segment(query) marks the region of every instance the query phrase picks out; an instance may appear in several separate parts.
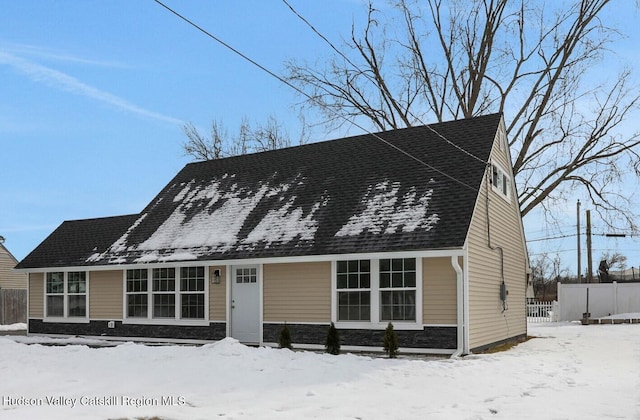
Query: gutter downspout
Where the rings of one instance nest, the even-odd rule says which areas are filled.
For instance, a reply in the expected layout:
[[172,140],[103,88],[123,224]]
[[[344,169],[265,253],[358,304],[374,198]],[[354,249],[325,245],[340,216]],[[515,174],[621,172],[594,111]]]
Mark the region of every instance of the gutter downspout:
[[457,280],[457,349],[451,356],[451,358],[456,358],[463,354],[465,348],[466,348],[465,344],[464,317],[465,312],[464,303],[464,276],[463,271],[458,262],[458,256],[451,256],[451,263],[456,273]]

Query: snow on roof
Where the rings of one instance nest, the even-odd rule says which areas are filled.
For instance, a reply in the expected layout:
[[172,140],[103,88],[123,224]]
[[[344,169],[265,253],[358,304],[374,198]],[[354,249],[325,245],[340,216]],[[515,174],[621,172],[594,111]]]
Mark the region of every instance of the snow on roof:
[[355,236],[364,232],[389,234],[399,232],[414,232],[418,227],[428,231],[438,222],[439,216],[435,213],[427,216],[430,200],[434,189],[429,189],[418,198],[415,187],[411,187],[409,191],[400,198],[398,194],[401,186],[399,182],[392,182],[388,180],[369,187],[363,201],[363,208],[361,212],[350,217],[347,223],[337,232],[335,236]]
[[[176,209],[156,231],[145,241],[135,248],[144,251],[152,251],[166,249],[191,249],[205,246],[223,252],[227,250],[238,242],[238,234],[248,216],[270,189],[268,185],[261,185],[258,190],[250,191],[240,188],[235,184],[228,190],[224,191],[220,189],[219,181],[214,181],[204,186],[189,184],[175,197],[174,202],[181,202]],[[198,210],[194,212],[192,208],[198,206]]]
[[[327,205],[328,197],[324,196],[305,214],[302,208],[295,205],[295,195],[285,199],[285,194],[292,188],[290,183],[279,183],[272,185],[268,182],[262,182],[254,189],[233,184],[225,188],[221,187],[221,180],[232,179],[236,176],[225,174],[222,178],[213,180],[205,184],[199,184],[194,180],[178,185],[182,188],[172,199],[177,205],[174,210],[149,238],[138,244],[130,242],[130,235],[146,217],[146,212],[103,254],[93,254],[86,262],[92,262],[107,258],[110,263],[118,263],[123,261],[122,254],[136,252],[140,255],[133,261],[139,263],[194,260],[202,255],[214,252],[225,252],[239,245],[248,250],[260,244],[268,247],[272,243],[296,240],[309,242],[313,241],[319,223],[314,219],[315,212],[320,208]],[[240,232],[249,216],[266,196],[280,204],[269,211],[244,239],[240,240]],[[297,175],[291,183],[297,184],[301,182]]]
[[[443,141],[437,132],[474,154],[488,160],[501,118],[500,113],[486,116],[382,132],[385,143],[368,134],[266,152],[188,164],[157,195],[140,214],[101,219],[65,222],[20,264],[19,268],[58,267],[149,262],[235,259],[456,248],[464,246],[486,166]],[[389,144],[406,152],[399,153],[390,148]]]
[[[293,184],[300,184],[302,178],[298,175],[289,183],[278,183],[260,182],[256,188],[241,187],[237,184],[221,188],[221,179],[233,179],[234,175],[225,174],[222,178],[199,184],[194,180],[177,185],[180,189],[172,201],[177,205],[173,211],[147,239],[138,244],[130,240],[130,234],[148,217],[145,212],[105,253],[92,255],[86,262],[92,262],[107,258],[110,263],[124,263],[123,256],[134,252],[137,256],[133,262],[140,263],[195,260],[206,254],[225,252],[235,248],[252,250],[259,246],[267,248],[275,243],[295,242],[295,246],[312,243],[320,223],[315,218],[316,211],[327,206],[330,200],[326,191],[308,211],[296,205],[296,196],[289,193]],[[412,232],[418,229],[430,230],[439,220],[438,214],[428,215],[429,205],[433,190],[428,188],[421,196],[417,194],[415,187],[410,187],[406,193],[400,195],[400,183],[388,180],[369,186],[361,201],[363,209],[352,217],[336,232],[335,237],[354,236],[363,232],[391,234],[401,232]],[[276,202],[245,237],[240,234],[248,218],[266,196]]]
[[301,208],[297,207],[292,210],[296,197],[292,197],[285,205],[277,209],[270,210],[266,215],[252,231],[243,242],[246,244],[265,243],[268,247],[271,243],[278,242],[288,242],[297,238],[303,241],[313,241],[318,227],[318,223],[313,217],[317,210],[327,204],[327,199],[315,204],[309,213],[305,216]]

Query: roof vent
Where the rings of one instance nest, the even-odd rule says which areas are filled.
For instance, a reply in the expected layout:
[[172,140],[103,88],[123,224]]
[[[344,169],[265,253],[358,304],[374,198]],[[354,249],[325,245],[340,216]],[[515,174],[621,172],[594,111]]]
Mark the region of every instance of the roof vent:
[[0,244],[3,244],[5,240],[5,239],[4,237],[0,235]]

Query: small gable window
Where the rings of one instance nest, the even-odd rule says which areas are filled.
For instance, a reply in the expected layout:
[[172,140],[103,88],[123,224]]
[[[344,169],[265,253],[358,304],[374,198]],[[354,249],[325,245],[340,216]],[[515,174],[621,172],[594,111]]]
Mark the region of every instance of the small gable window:
[[509,190],[510,192],[510,179],[505,172],[498,165],[492,164],[491,182],[493,189],[501,195],[506,198],[510,197]]

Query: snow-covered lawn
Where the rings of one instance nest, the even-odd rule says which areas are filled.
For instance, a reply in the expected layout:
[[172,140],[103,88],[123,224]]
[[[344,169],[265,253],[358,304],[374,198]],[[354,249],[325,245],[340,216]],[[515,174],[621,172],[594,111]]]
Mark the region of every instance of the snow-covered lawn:
[[2,325],[0,323],[0,332],[7,331],[26,331],[27,327],[27,323],[14,323],[16,324]]
[[231,339],[204,346],[147,346],[129,343],[107,348],[93,348],[85,345],[47,346],[23,343],[35,341],[32,337],[0,337],[0,419],[114,419],[158,416],[163,419],[480,419],[640,419],[640,324],[582,326],[578,324],[558,323],[530,325],[529,334],[537,337],[504,352],[471,356],[454,360],[409,358],[392,360],[347,354],[335,356],[310,352],[246,347]]

